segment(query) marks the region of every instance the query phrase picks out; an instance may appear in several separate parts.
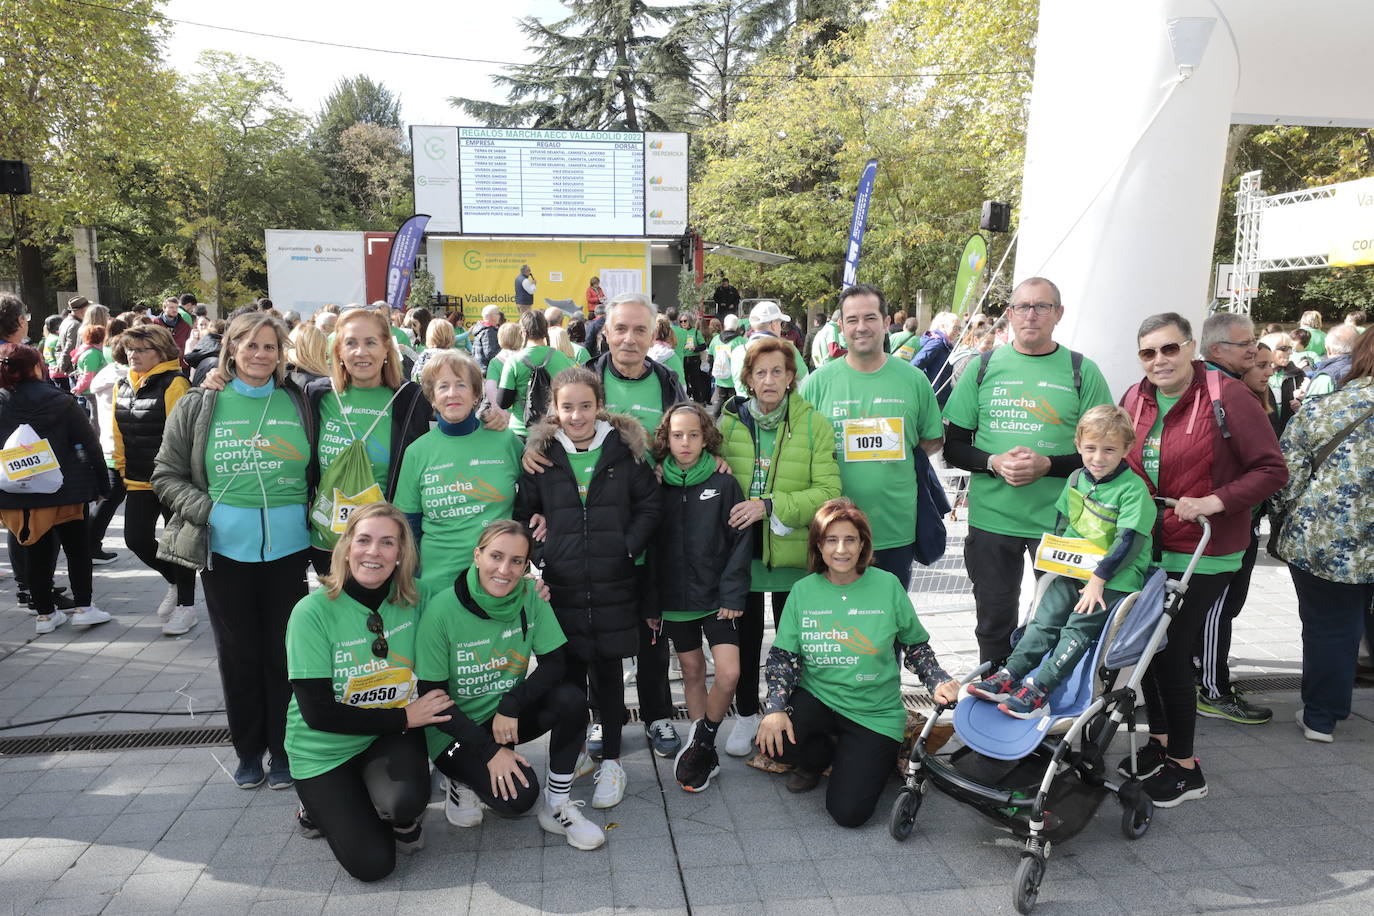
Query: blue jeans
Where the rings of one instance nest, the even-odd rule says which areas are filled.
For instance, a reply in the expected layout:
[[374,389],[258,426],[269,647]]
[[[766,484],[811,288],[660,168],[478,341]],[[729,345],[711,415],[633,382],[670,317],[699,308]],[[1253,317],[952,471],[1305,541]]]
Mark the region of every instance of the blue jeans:
[[1289,568],[1296,590],[1302,627],[1302,675],[1301,694],[1304,706],[1304,720],[1311,729],[1328,734],[1334,731],[1335,723],[1349,717],[1360,641],[1365,633],[1366,613],[1374,599],[1374,583],[1354,584],[1332,582],[1289,564]]
[[914,560],[915,542],[904,546],[875,550],[872,565],[896,575],[905,590],[909,590]]

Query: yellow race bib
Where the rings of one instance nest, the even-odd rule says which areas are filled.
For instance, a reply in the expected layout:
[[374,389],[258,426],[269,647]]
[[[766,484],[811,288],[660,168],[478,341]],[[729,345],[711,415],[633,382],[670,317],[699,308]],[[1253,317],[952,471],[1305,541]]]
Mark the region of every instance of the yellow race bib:
[[1089,540],[1078,538],[1067,538],[1046,533],[1037,548],[1034,565],[1037,570],[1054,573],[1084,581],[1089,580],[1105,554],[1104,550]]
[[20,481],[46,471],[57,469],[59,465],[47,439],[41,439],[33,443],[0,450],[0,472],[11,481]]
[[848,419],[843,422],[843,460],[847,462],[874,461],[901,461],[905,459],[904,418],[875,418]]
[[335,533],[341,535],[345,530],[351,513],[358,508],[384,499],[384,495],[379,485],[373,484],[362,492],[350,497],[337,488],[334,489],[333,512],[331,520],[331,530]]
[[350,678],[345,686],[343,702],[347,705],[368,708],[398,708],[407,705],[415,692],[417,681],[411,669],[396,667]]

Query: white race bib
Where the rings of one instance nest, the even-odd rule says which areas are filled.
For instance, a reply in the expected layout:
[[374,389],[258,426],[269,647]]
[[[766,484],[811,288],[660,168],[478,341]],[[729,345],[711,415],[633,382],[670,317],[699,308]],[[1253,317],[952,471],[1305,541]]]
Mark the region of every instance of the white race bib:
[[843,460],[847,462],[872,461],[905,461],[904,432],[904,417],[886,418],[876,418],[848,419],[843,422]]
[[1034,567],[1039,570],[1085,581],[1090,578],[1105,555],[1105,551],[1092,542],[1082,538],[1066,538],[1047,533],[1042,538],[1036,550]]

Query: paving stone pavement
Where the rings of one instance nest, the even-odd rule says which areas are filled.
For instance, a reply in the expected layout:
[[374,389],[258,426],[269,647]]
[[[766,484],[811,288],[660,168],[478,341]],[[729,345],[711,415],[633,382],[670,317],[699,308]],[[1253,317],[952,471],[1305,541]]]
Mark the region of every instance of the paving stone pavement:
[[[451,828],[436,794],[426,822],[426,848],[381,882],[365,886],[342,873],[323,840],[307,840],[294,831],[294,792],[238,791],[227,776],[233,752],[226,747],[0,757],[0,914],[176,913],[537,913],[848,914],[1009,912],[1018,847],[990,822],[936,792],[929,796],[910,840],[899,845],[886,833],[886,812],[898,785],[893,779],[873,821],[857,831],[835,827],[824,812],[824,787],[803,797],[787,794],[780,780],[729,758],[708,792],[685,794],[672,782],[671,761],[651,757],[639,728],[627,728],[625,764],[631,791],[619,807],[587,815],[607,828],[608,844],[601,851],[581,853],[542,833],[532,816],[508,821],[489,816],[480,828]],[[1198,746],[1211,789],[1208,799],[1159,813],[1145,838],[1129,843],[1119,834],[1119,809],[1109,800],[1083,833],[1053,850],[1037,911],[1047,914],[1258,912],[1316,914],[1367,913],[1374,910],[1374,825],[1355,813],[1374,795],[1374,693],[1358,690],[1353,714],[1331,746],[1305,743],[1291,722],[1297,693],[1258,694],[1257,701],[1275,706],[1275,723],[1249,728],[1200,719]],[[0,732],[1,736],[224,724],[221,716],[204,716],[221,702],[212,636],[205,621],[184,638],[163,638],[152,612],[165,586],[124,552],[117,526],[108,538],[122,558],[97,570],[96,601],[117,619],[83,634],[66,627],[34,639],[32,618],[13,605],[12,581],[0,587],[0,725],[91,710],[117,711]],[[1258,568],[1251,602],[1237,624],[1236,674],[1296,674],[1300,667],[1295,601],[1285,570],[1267,563]],[[920,592],[915,599],[941,657],[956,671],[975,659],[971,609],[959,595]],[[537,743],[526,754],[542,773],[544,748]],[[578,784],[574,797],[590,797],[590,786]]]

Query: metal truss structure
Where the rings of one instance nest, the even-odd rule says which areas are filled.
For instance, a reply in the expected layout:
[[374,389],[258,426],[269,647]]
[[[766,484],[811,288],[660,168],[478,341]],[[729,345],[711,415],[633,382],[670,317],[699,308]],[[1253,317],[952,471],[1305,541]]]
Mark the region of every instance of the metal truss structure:
[[1273,258],[1262,258],[1258,255],[1263,211],[1268,209],[1333,197],[1336,192],[1335,186],[1312,188],[1274,195],[1264,195],[1261,186],[1261,170],[1247,172],[1241,177],[1236,195],[1236,226],[1233,281],[1224,310],[1247,315],[1251,313],[1251,303],[1258,290],[1260,273],[1328,267],[1328,256],[1323,254]]

